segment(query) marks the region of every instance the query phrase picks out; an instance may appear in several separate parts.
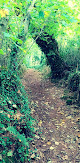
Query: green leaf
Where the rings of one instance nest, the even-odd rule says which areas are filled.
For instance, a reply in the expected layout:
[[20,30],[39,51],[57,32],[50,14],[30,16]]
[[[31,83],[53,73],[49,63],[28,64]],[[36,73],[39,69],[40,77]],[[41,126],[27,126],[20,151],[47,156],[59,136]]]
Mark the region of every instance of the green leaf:
[[24,42],[22,40],[17,38],[14,36],[11,37],[13,41],[16,41],[21,44]]
[[13,134],[16,135],[17,131],[13,128],[15,127],[10,126],[6,128],[7,130],[8,131]]
[[4,55],[4,53],[2,49],[0,49],[0,54],[3,55]]
[[39,12],[39,17],[43,17],[42,18],[44,17],[44,12],[42,11]]
[[11,157],[10,156],[12,157],[13,153],[14,152],[10,151],[7,153],[7,156]]
[[8,37],[9,39],[10,35],[10,34],[5,32],[3,32],[5,37]]
[[25,146],[29,146],[29,142],[28,144],[27,140],[24,135],[22,135],[12,126],[10,126],[6,128],[7,130],[8,131],[12,134],[18,139],[19,139],[19,141],[23,143]]
[[0,123],[0,128],[4,128],[5,126],[4,125]]
[[17,41],[21,44],[24,42],[20,39],[17,39]]
[[65,26],[67,26],[67,23],[64,21],[62,21],[62,25]]
[[69,20],[73,23],[76,23],[77,21],[78,20],[74,19],[74,17],[71,19]]

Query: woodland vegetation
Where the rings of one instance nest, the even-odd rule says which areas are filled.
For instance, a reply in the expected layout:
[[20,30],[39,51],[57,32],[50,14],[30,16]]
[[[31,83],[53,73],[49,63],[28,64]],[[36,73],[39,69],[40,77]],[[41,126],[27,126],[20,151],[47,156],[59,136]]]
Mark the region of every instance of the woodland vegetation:
[[67,100],[66,103],[69,105],[75,103],[80,107],[80,17],[79,8],[80,4],[79,0],[73,0],[75,1],[67,0],[23,0],[25,1],[17,0],[1,0],[0,3],[0,153],[0,159],[1,163],[18,162],[24,163],[25,162],[30,161],[29,154],[29,142],[33,139],[34,135],[34,129],[33,124],[35,120],[31,117],[28,98],[25,90],[21,82],[22,77],[27,68],[34,68],[42,71],[45,66],[49,66],[51,71],[48,77],[50,77],[52,82],[60,82],[66,87],[73,92],[73,97],[67,98],[65,94],[63,98]]

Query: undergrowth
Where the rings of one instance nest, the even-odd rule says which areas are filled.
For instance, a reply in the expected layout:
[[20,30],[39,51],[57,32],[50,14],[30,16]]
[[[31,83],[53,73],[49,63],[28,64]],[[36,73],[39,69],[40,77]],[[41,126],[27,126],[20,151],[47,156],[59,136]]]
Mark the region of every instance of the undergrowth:
[[29,143],[32,139],[34,130],[33,125],[33,121],[35,120],[31,117],[30,112],[30,110],[28,104],[29,104],[27,96],[23,86],[22,87],[21,81],[18,75],[17,71],[13,70],[9,68],[10,69],[2,69],[0,72],[0,162],[3,163],[9,163],[14,162],[12,163],[18,162],[22,163],[30,160],[28,156],[29,156]]

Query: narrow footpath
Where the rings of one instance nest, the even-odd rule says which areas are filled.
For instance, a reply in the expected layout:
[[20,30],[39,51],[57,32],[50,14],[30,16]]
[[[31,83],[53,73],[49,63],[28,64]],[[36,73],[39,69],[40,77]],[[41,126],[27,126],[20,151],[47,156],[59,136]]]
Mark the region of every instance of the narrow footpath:
[[63,99],[62,101],[61,98],[64,94],[64,88],[58,87],[53,83],[51,83],[50,79],[44,79],[42,78],[42,74],[36,70],[32,69],[28,69],[25,73],[22,82],[25,87],[26,91],[28,94],[30,102],[31,113],[33,118],[34,118],[38,121],[36,126],[35,124],[35,135],[34,139],[31,144],[31,148],[33,152],[30,157],[31,157],[31,163],[80,163],[80,156],[79,152],[80,144],[79,140],[80,136],[79,127],[79,123],[78,123],[80,118],[79,114],[79,110],[77,106],[73,105],[66,105],[66,103]]

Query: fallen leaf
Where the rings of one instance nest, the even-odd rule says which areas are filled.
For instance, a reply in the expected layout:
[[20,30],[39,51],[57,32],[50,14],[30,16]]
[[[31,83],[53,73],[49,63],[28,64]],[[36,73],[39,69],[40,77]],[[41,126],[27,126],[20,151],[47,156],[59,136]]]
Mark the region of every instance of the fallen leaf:
[[59,145],[59,142],[55,142],[55,145]]
[[38,101],[35,102],[38,104]]
[[71,119],[72,118],[71,114],[70,116],[67,116],[67,119]]
[[44,155],[41,151],[40,153],[40,157],[43,158],[44,156]]
[[31,156],[31,158],[35,158],[35,154],[33,153]]
[[68,156],[66,155],[61,158],[64,160],[68,160]]
[[80,137],[80,133],[79,132],[77,136],[78,136],[79,139]]
[[63,118],[62,123],[65,123],[65,119],[64,120]]
[[49,105],[49,103],[47,102],[43,103],[46,105]]
[[45,137],[42,137],[42,140],[45,140]]
[[69,145],[69,148],[71,149],[75,148],[71,145]]
[[47,144],[43,144],[44,148],[46,145]]
[[51,145],[50,150],[53,150],[55,148],[52,146]]
[[37,135],[35,135],[35,138],[39,139],[40,137]]
[[50,130],[50,132],[55,132],[52,130]]
[[48,140],[47,145],[51,145],[51,141],[50,143]]
[[41,128],[42,122],[40,119],[40,123],[39,121],[38,126],[40,126]]
[[31,109],[31,113],[35,112],[35,110],[33,109]]
[[34,103],[34,101],[31,101],[31,105],[35,104]]
[[15,119],[19,120],[22,115],[18,110],[17,112],[14,116],[14,120]]
[[19,89],[17,93],[21,93]]

